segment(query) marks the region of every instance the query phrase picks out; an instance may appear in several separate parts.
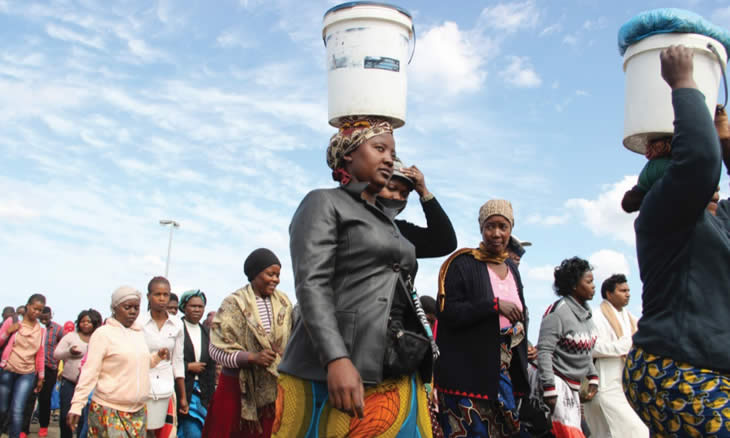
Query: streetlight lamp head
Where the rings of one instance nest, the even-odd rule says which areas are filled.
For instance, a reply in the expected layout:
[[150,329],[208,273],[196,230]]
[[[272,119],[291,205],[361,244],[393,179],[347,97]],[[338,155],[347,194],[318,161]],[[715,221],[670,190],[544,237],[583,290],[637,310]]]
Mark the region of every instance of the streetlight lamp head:
[[171,225],[174,227],[178,227],[180,226],[179,223],[173,220],[160,220],[159,223],[164,226],[165,225]]

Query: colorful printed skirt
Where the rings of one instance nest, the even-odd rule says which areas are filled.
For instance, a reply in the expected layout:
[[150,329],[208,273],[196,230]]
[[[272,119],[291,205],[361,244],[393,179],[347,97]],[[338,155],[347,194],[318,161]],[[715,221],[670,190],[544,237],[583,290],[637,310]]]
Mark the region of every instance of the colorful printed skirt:
[[508,370],[504,366],[500,372],[500,380],[497,400],[484,400],[439,392],[440,422],[445,437],[488,437],[493,438],[514,436],[519,432],[520,426],[512,385]]
[[88,422],[89,429],[88,436],[94,438],[145,438],[146,434],[146,407],[135,412],[129,413],[106,407],[92,401],[89,407]]
[[332,407],[328,401],[328,384],[303,380],[289,375],[281,374],[279,378],[278,396],[272,438],[316,438],[320,437],[335,438],[343,437],[354,438],[379,437],[386,438],[432,438],[431,428],[426,391],[419,377],[404,376],[400,378],[387,380],[379,385],[366,388],[365,396],[364,419],[354,418]]
[[709,436],[725,438],[730,437],[730,375],[706,369],[698,368],[688,364],[645,352],[642,348],[634,346],[628,355],[623,377],[624,391],[630,404],[651,431],[652,436],[661,437],[696,437]]

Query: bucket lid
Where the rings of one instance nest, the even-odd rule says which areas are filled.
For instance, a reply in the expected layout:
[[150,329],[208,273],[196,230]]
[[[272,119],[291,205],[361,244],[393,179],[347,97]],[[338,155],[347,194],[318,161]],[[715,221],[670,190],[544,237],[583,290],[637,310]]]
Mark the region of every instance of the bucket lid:
[[325,17],[330,13],[345,9],[361,6],[378,6],[390,8],[395,10],[405,15],[410,19],[412,19],[412,16],[409,11],[401,7],[391,4],[382,2],[368,1],[353,1],[340,4],[333,7],[326,11],[324,15]]

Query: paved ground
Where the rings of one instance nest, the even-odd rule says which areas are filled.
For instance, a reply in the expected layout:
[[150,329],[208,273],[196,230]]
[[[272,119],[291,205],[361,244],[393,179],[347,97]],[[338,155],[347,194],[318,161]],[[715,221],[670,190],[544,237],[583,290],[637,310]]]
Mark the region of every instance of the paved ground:
[[[49,427],[48,432],[49,430],[48,438],[60,438],[60,431],[57,423],[52,423]],[[32,424],[30,429],[31,433],[30,432],[29,438],[34,438],[38,437],[37,432],[39,428],[39,424]],[[4,434],[0,436],[3,438],[7,438],[8,434]]]

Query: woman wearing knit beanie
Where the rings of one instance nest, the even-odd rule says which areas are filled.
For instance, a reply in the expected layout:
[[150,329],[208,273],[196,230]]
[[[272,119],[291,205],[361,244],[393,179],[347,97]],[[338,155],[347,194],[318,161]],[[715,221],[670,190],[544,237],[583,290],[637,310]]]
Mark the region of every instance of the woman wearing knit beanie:
[[527,370],[526,309],[521,278],[516,265],[508,256],[507,249],[515,222],[511,202],[504,200],[490,200],[480,208],[478,221],[482,237],[479,247],[456,250],[442,266],[439,275],[437,344],[442,354],[435,365],[434,379],[440,406],[440,421],[445,436],[490,437],[511,437],[519,434],[520,426],[515,393],[529,394]]
[[277,256],[269,249],[259,248],[251,253],[244,262],[244,273],[250,283],[225,298],[214,318],[210,328],[210,353],[214,360],[224,366],[216,391],[210,403],[202,436],[210,438],[224,437],[267,438],[271,436],[277,395],[277,369],[290,335],[292,304],[285,293],[277,289],[280,280],[281,264]]
[[[295,213],[290,226],[290,247],[300,315],[280,368],[280,394],[273,436],[284,438],[295,436],[307,437],[388,436],[432,438],[424,381],[431,376],[432,352],[425,315],[417,312],[410,283],[417,269],[415,248],[400,232],[391,215],[376,196],[391,178],[396,154],[392,127],[388,121],[375,116],[349,119],[331,139],[327,152],[327,162],[339,187],[315,190],[306,195]],[[399,361],[398,345],[414,347],[408,361]]]

